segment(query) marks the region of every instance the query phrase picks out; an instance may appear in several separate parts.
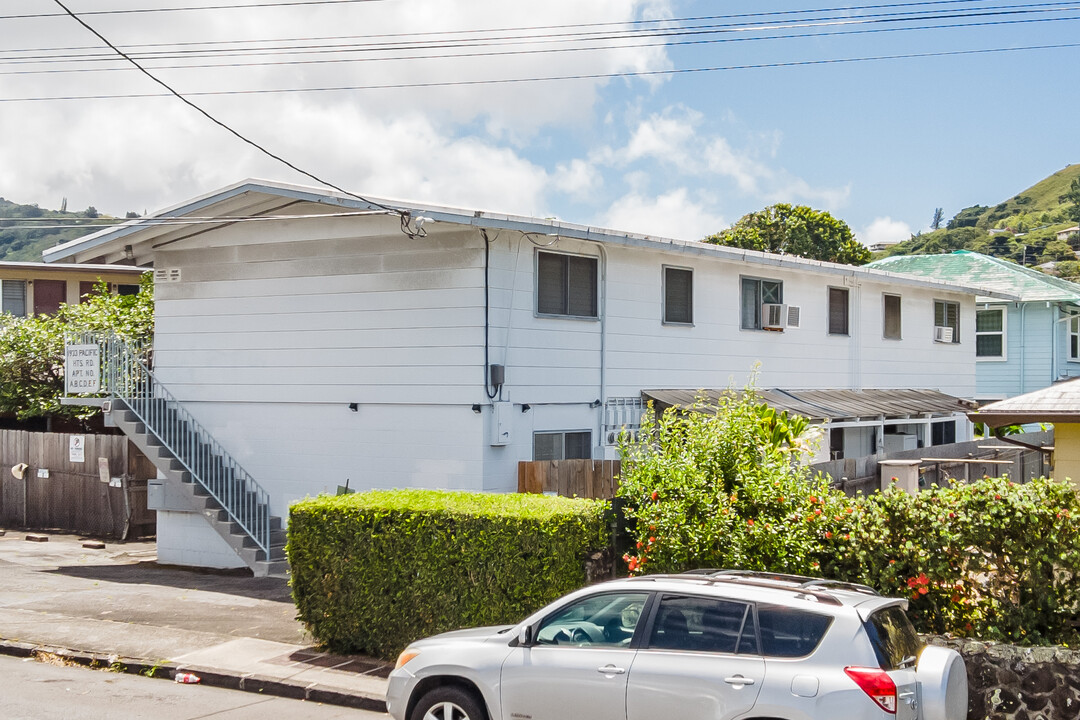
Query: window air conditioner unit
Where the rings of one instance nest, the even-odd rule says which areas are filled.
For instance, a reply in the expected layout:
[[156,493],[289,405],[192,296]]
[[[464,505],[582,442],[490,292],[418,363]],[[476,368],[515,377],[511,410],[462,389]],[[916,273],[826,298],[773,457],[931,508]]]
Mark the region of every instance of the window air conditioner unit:
[[800,328],[801,312],[801,307],[789,305],[787,308],[787,326],[790,328]]
[[762,307],[762,328],[772,330],[782,330],[786,328],[800,328],[801,307],[782,304],[765,303]]
[[941,343],[953,343],[953,328],[945,326],[934,326],[934,341]]

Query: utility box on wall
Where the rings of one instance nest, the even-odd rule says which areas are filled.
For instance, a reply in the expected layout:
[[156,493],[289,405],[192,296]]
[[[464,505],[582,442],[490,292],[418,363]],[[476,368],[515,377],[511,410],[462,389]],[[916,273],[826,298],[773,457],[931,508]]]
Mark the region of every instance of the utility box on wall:
[[512,439],[511,421],[513,405],[508,402],[495,402],[493,405],[493,412],[490,429],[491,429],[491,435],[490,444],[493,446],[504,446],[510,443]]

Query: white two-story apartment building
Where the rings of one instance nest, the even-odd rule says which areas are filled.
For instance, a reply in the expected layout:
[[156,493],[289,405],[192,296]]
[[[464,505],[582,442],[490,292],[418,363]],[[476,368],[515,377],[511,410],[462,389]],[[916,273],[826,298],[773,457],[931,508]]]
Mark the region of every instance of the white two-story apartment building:
[[[200,423],[268,491],[273,514],[284,516],[291,501],[348,484],[352,488],[423,487],[512,492],[519,460],[617,456],[612,430],[637,421],[644,392],[742,387],[755,371],[760,389],[859,391],[871,401],[834,418],[855,450],[867,455],[885,447],[887,434],[908,434],[927,446],[935,439],[968,439],[962,405],[948,399],[886,412],[877,401],[894,391],[918,389],[966,399],[975,395],[975,290],[934,280],[698,243],[676,241],[545,220],[389,201],[365,201],[328,191],[261,181],[246,181],[49,251],[46,260],[107,263],[126,257],[156,269],[155,375]],[[158,516],[159,554],[167,560],[211,565],[236,564],[236,556],[180,508],[162,508]],[[934,329],[944,322],[957,328],[947,339]]]

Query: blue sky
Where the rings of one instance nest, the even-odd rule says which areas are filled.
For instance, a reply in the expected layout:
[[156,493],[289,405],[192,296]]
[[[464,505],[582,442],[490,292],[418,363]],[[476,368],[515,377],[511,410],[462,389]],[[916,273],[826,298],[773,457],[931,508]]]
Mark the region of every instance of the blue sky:
[[[1080,96],[1076,83],[1080,47],[835,63],[821,61],[1080,44],[1080,3],[983,0],[926,3],[612,0],[551,0],[541,4],[478,0],[357,0],[284,7],[244,7],[162,12],[114,12],[178,7],[264,5],[277,0],[68,0],[67,6],[128,53],[158,52],[141,60],[152,72],[230,126],[292,162],[353,192],[547,217],[685,239],[699,238],[775,201],[799,203],[829,210],[849,223],[862,240],[900,239],[927,226],[936,206],[949,217],[967,205],[999,202],[1080,158]],[[311,184],[169,97],[129,97],[161,92],[152,81],[109,55],[101,42],[68,16],[14,17],[61,11],[49,0],[4,0],[0,19],[0,197],[79,209],[91,204],[110,214],[157,209],[250,176]],[[573,47],[569,32],[603,32],[590,51],[521,52]],[[480,81],[573,75],[621,76],[492,85]],[[663,75],[662,71],[786,63],[790,66]],[[297,90],[403,84],[410,87],[303,92]],[[409,43],[406,50],[370,47],[375,43]],[[705,25],[694,35],[671,35],[672,31]],[[255,90],[287,92],[195,95]],[[902,22],[896,13],[925,14]],[[434,39],[453,47],[431,48]]]

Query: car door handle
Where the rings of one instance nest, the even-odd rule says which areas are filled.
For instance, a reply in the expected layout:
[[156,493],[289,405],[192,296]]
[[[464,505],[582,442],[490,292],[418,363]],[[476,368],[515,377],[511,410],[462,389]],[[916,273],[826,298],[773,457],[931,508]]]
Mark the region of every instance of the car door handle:
[[604,674],[613,675],[618,675],[625,674],[626,670],[623,668],[617,667],[611,664],[597,668],[599,672]]
[[736,675],[736,676],[725,678],[723,682],[733,685],[751,685],[755,684],[754,679],[744,677],[740,675]]

